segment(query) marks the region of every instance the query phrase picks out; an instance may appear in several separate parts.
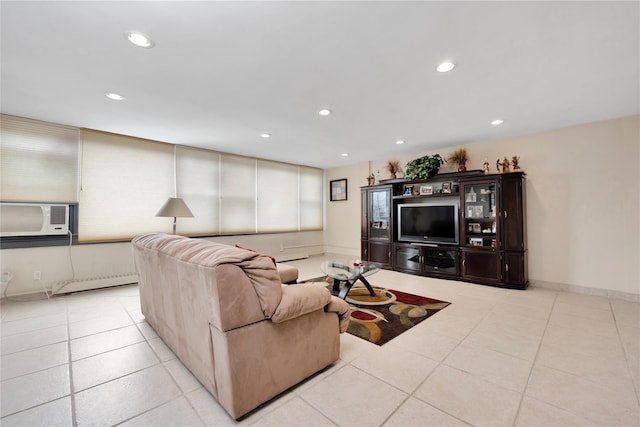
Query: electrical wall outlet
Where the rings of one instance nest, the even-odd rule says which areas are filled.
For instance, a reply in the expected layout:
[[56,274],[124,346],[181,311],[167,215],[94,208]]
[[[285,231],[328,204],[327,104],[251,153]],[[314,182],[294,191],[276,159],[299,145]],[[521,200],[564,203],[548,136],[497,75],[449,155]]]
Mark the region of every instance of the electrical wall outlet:
[[33,272],[33,279],[34,281],[39,280],[41,280],[41,271],[38,270]]

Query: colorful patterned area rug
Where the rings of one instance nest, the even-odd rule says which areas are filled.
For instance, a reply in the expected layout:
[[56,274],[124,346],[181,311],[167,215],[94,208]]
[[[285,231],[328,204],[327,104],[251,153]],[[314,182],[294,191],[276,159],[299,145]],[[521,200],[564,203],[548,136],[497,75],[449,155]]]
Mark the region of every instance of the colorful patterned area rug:
[[[392,289],[388,289],[372,285],[376,296],[371,296],[366,288],[357,283],[350,291],[346,299],[352,309],[350,323],[347,332],[358,337],[381,346],[451,304],[450,302],[415,295]],[[332,280],[325,277],[320,277],[307,282],[321,282],[330,283],[327,287],[333,294],[337,295],[332,289]]]

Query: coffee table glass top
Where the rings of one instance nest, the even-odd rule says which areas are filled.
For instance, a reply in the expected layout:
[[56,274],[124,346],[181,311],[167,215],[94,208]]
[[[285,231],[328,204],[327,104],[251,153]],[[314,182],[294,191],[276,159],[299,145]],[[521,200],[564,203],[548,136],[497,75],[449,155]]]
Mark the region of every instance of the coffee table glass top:
[[331,261],[323,262],[321,266],[321,271],[331,278],[343,281],[351,281],[359,278],[368,276],[377,272],[382,268],[381,264],[373,262],[355,260],[347,261],[340,261],[335,260]]

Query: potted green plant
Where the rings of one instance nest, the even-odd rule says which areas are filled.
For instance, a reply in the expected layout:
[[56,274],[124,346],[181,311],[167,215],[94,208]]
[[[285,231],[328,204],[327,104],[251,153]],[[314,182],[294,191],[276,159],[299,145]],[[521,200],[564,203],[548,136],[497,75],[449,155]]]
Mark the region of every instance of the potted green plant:
[[439,154],[435,154],[432,156],[426,155],[420,158],[408,162],[405,168],[405,176],[408,180],[423,179],[427,179],[437,173],[440,167],[445,161]]

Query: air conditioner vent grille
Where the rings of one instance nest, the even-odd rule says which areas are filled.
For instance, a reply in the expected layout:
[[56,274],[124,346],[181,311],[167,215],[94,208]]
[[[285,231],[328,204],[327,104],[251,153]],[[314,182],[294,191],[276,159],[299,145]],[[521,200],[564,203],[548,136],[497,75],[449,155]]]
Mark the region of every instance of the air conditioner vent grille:
[[51,209],[51,215],[50,219],[52,225],[66,224],[67,208],[66,206],[52,206]]

